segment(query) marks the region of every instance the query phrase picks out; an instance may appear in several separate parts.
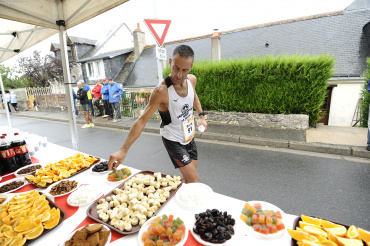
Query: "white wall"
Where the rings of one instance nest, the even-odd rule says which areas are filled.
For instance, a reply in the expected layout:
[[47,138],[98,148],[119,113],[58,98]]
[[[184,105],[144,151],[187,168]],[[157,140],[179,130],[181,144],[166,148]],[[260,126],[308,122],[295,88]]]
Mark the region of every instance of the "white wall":
[[328,85],[329,84],[335,84],[338,86],[333,88],[330,107],[329,120],[328,125],[333,126],[342,126],[351,127],[351,123],[353,118],[358,100],[360,98],[360,94],[363,87],[364,80],[358,79],[359,80],[335,81],[329,81]]

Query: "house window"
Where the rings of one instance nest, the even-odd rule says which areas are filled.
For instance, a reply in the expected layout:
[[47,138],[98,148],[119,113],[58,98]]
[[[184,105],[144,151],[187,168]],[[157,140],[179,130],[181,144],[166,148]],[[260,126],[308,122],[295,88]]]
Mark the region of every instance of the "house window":
[[97,61],[86,63],[86,69],[88,78],[92,80],[98,79],[102,79],[105,78],[104,65],[104,64],[102,60],[98,61]]

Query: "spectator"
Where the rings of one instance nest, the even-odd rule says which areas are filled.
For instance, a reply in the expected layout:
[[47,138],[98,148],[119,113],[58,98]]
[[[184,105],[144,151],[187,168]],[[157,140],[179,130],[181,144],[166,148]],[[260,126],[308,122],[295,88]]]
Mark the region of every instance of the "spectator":
[[77,96],[73,88],[72,87],[72,92],[74,105],[75,111],[75,115],[78,116],[78,109],[77,109],[75,100],[77,99]]
[[84,81],[80,81],[83,82],[84,89],[86,90],[89,102],[89,106],[91,111],[91,116],[94,116],[94,111],[92,101],[92,93],[90,88]]
[[82,106],[82,108],[84,112],[86,124],[81,127],[83,128],[94,127],[94,126],[91,115],[89,113],[89,106],[90,108],[87,92],[83,85],[83,81],[79,81],[76,86],[80,89],[77,92],[77,99],[79,99]]
[[114,109],[116,116],[115,114],[115,118],[113,121],[114,123],[120,121],[121,119],[121,112],[120,107],[121,95],[123,94],[123,90],[119,84],[113,81],[113,79],[109,79],[109,86],[108,84],[109,92],[109,100],[111,104]]
[[102,117],[104,118],[108,117],[108,120],[111,120],[113,117],[113,111],[112,106],[109,101],[109,88],[108,81],[105,77],[103,80],[103,86],[101,90],[101,93],[103,97],[103,101],[105,113],[106,114]]
[[10,114],[11,114],[10,101],[10,94],[6,92],[5,91],[4,100],[5,98],[4,103],[6,103]]
[[95,81],[96,85],[92,90],[93,94],[93,104],[99,111],[99,115],[95,115],[98,116],[96,117],[103,116],[103,113],[104,109],[102,105],[101,104],[101,100],[102,96],[101,92],[102,86],[100,83],[100,80],[97,80]]
[[17,97],[15,93],[13,92],[15,91],[11,91],[10,96],[10,103],[13,107],[16,112],[20,111],[19,110],[17,106]]

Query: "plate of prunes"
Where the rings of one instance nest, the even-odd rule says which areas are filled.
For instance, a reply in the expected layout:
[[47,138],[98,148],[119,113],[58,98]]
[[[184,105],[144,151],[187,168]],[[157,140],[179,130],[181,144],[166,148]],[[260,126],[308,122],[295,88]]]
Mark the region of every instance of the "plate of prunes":
[[91,172],[94,174],[102,174],[107,173],[109,172],[108,167],[108,161],[102,161],[99,163],[94,165],[92,169],[91,167]]
[[195,214],[195,222],[193,228],[191,232],[194,238],[200,243],[204,245],[231,245],[232,243],[233,235],[235,234],[234,227],[235,223],[235,219],[226,211],[222,212],[217,209],[207,209],[206,211],[201,213]]

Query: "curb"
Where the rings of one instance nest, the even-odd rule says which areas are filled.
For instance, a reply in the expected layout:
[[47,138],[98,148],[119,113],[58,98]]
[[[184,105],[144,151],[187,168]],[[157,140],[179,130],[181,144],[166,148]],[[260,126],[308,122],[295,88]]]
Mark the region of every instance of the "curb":
[[[296,150],[306,151],[329,154],[350,156],[370,159],[370,151],[367,151],[364,147],[341,145],[318,143],[311,143],[295,141],[275,139],[271,139],[237,135],[231,134],[227,134],[207,132],[196,132],[194,137],[203,139],[220,141],[253,145],[264,146],[275,148],[286,148]],[[101,122],[94,122],[95,126],[114,128],[124,130],[130,130],[132,126],[126,125],[119,124],[115,124],[110,122],[105,123]],[[38,117],[30,115],[24,115],[20,114],[19,117],[34,118],[58,122],[63,122],[67,123],[70,121],[66,119],[58,119],[47,117]],[[142,130],[145,132],[156,133],[160,133],[159,128],[146,127]],[[86,122],[84,120],[76,119],[77,124],[83,124]]]

